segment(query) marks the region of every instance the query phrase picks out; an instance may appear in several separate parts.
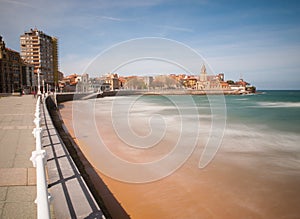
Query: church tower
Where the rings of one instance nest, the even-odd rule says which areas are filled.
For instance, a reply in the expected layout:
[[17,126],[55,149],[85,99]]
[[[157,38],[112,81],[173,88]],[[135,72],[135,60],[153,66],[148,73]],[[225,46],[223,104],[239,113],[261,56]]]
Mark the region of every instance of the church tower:
[[203,82],[207,81],[207,74],[205,65],[203,64],[201,68],[200,79],[201,82]]

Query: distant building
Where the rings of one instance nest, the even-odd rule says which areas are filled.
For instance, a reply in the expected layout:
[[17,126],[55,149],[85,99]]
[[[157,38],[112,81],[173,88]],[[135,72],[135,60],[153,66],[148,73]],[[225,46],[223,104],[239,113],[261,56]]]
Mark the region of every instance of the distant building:
[[25,62],[34,65],[34,72],[36,75],[39,68],[41,70],[42,78],[45,82],[51,85],[58,85],[59,76],[58,69],[58,42],[57,38],[47,35],[41,31],[35,28],[27,32],[20,36],[21,53],[21,57],[23,58]]
[[22,67],[23,63],[19,52],[6,48],[5,43],[2,39],[1,35],[0,37],[0,93],[8,93],[19,92],[22,87]]
[[89,81],[89,75],[87,73],[83,73],[85,74],[82,74],[81,78],[83,83],[88,83]]
[[61,81],[64,77],[64,76],[63,72],[59,71],[58,72],[58,81]]
[[229,90],[230,88],[228,83],[223,81],[220,81],[220,85],[223,91],[224,90]]
[[102,77],[101,78],[106,85],[109,84],[110,84],[110,90],[115,90],[120,89],[119,79],[118,74],[115,73],[113,74],[110,73]]
[[151,85],[154,79],[152,76],[145,76],[144,75],[143,80],[145,84],[146,88],[149,88]]
[[218,79],[218,80],[223,82],[224,80],[224,73],[220,73],[216,76]]
[[207,80],[207,74],[205,65],[203,64],[201,68],[200,78],[200,82],[206,82]]
[[194,76],[185,76],[185,77],[182,82],[185,87],[188,88],[192,89],[196,89],[197,85],[197,83],[198,79]]
[[75,91],[75,88],[77,84],[78,80],[77,77],[79,76],[76,74],[72,74],[70,75],[69,75],[65,77],[60,81],[59,82],[59,86],[62,90],[64,87],[65,91]]
[[119,79],[119,85],[120,89],[124,89],[125,87],[125,85],[127,81],[126,77],[124,77],[120,76]]
[[79,77],[77,77],[77,81],[76,90],[78,92],[88,92],[93,90],[92,87],[92,85],[89,79],[89,75],[86,73],[83,74]]
[[199,81],[197,81],[195,85],[197,91],[198,90],[203,90],[208,88],[210,83],[209,82],[209,77],[208,77],[205,65],[203,64],[201,68],[200,74]]
[[251,84],[247,82],[242,79],[240,79],[240,80],[230,84],[229,85],[230,90],[240,93],[254,93],[256,92],[256,88],[255,87],[250,85]]
[[201,68],[200,76],[200,80],[198,82],[197,80],[196,89],[199,90],[210,90],[214,91],[221,90],[229,90],[230,88],[227,82],[224,82],[224,73],[220,73],[216,75],[207,75],[207,73],[205,65],[203,64]]
[[26,93],[30,93],[34,91],[35,87],[37,87],[37,83],[36,78],[34,75],[34,66],[30,64],[23,62],[22,65],[22,88],[25,92]]

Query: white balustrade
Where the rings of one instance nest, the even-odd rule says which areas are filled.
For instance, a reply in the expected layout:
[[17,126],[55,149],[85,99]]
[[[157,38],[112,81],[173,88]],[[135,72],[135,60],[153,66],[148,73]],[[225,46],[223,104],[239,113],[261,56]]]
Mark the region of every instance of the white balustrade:
[[37,218],[40,219],[50,219],[50,211],[49,204],[50,196],[48,193],[48,189],[45,170],[45,166],[47,161],[46,155],[46,151],[42,149],[42,128],[40,127],[41,123],[40,108],[41,104],[40,100],[41,96],[38,96],[38,101],[37,99],[36,107],[34,123],[36,126],[33,130],[33,134],[36,140],[36,150],[32,152],[32,155],[30,159],[33,163],[33,166],[36,167],[37,192],[36,205],[37,203]]

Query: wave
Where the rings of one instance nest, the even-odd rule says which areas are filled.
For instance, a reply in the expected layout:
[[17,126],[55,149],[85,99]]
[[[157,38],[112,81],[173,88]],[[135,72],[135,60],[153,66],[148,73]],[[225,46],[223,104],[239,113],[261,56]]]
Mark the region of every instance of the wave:
[[262,107],[277,108],[287,108],[300,107],[300,102],[258,102],[257,104]]
[[266,126],[262,125],[251,126],[236,124],[237,125],[230,124],[232,125],[227,126],[223,140],[222,148],[227,151],[243,152],[260,151],[272,150],[275,151],[284,151],[286,152],[291,151],[295,151],[299,152],[300,150],[299,144],[300,136],[290,133],[286,133],[278,131],[273,131],[269,130]]
[[250,99],[246,98],[239,98],[234,100],[238,101],[248,101]]

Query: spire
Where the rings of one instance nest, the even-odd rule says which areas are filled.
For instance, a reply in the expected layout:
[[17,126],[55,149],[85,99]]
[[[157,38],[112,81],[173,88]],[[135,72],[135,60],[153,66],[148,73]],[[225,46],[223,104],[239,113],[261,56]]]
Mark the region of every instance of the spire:
[[203,64],[201,68],[201,74],[205,74],[206,76],[206,68],[204,64]]
[[200,81],[204,82],[202,81],[207,81],[207,74],[205,65],[203,64],[201,68],[200,79]]

